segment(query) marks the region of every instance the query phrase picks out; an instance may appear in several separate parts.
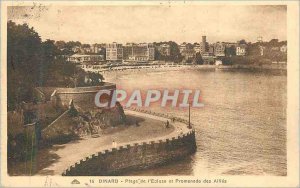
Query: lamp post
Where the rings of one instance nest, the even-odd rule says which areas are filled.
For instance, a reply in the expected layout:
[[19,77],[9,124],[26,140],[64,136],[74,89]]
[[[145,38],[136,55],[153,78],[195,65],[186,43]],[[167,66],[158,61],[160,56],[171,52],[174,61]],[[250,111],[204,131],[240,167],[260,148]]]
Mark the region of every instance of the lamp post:
[[191,128],[190,115],[190,102],[189,104],[189,123],[188,128],[191,129],[192,127]]

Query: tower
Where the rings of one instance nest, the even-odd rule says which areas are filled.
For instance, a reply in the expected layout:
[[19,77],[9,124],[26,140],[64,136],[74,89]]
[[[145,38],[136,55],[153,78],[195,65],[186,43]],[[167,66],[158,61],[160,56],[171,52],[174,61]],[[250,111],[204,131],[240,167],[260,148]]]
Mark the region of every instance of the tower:
[[206,41],[206,36],[202,36],[202,42],[200,44],[200,51],[201,55],[202,55],[207,52],[208,52],[208,45]]
[[202,43],[205,44],[206,44],[206,36],[202,36]]

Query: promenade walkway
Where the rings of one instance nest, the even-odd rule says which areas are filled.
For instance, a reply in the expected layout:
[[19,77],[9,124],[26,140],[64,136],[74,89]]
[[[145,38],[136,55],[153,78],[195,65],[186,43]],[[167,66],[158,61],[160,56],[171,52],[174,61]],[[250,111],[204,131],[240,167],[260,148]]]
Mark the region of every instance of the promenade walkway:
[[[143,119],[139,126],[130,126],[122,131],[118,131],[112,134],[106,135],[96,138],[91,138],[79,140],[65,144],[61,145],[57,145],[52,148],[51,154],[57,155],[57,159],[49,166],[39,171],[36,175],[61,175],[66,169],[80,160],[86,157],[96,153],[102,151],[113,148],[112,142],[115,141],[118,147],[124,145],[144,142],[157,141],[160,139],[165,139],[174,137],[189,132],[186,124],[180,122],[176,122],[172,123],[170,119],[169,119],[148,114],[129,110],[125,110],[125,114]],[[164,126],[167,119],[170,123],[171,127],[168,129]]]

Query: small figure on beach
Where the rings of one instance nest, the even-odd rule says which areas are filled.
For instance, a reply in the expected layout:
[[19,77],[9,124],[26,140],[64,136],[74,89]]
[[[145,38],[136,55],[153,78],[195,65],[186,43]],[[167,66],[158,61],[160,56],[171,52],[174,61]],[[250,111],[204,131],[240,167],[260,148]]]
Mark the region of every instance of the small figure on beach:
[[166,123],[166,128],[169,128],[170,127],[168,119]]
[[113,140],[112,145],[113,148],[116,148],[117,146],[117,142],[116,144],[115,140]]
[[135,124],[138,128],[139,124],[137,120],[136,119]]

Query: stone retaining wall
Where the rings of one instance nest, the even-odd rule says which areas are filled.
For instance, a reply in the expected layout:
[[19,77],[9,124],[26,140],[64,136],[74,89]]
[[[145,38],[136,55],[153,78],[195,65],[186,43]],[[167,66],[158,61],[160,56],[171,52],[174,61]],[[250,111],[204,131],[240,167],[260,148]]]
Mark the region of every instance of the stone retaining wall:
[[151,167],[165,163],[177,160],[184,157],[188,156],[196,151],[195,131],[191,129],[188,133],[181,134],[175,137],[147,142],[135,143],[124,145],[119,146],[110,150],[100,151],[79,161],[75,164],[68,168],[62,175],[67,176],[85,176],[108,175],[117,175],[121,173],[129,170],[140,169]]
[[82,87],[70,88],[48,87],[39,87],[38,90],[42,93],[44,94],[44,98],[48,99],[46,100],[51,100],[53,106],[60,107],[68,107],[69,100],[73,100],[75,106],[80,110],[84,111],[88,111],[89,109],[96,108],[95,101],[95,96],[99,90],[113,90],[117,89],[115,84],[105,82],[103,85],[96,86]]

